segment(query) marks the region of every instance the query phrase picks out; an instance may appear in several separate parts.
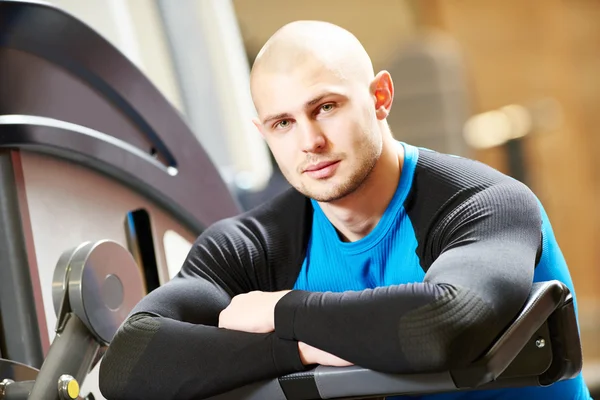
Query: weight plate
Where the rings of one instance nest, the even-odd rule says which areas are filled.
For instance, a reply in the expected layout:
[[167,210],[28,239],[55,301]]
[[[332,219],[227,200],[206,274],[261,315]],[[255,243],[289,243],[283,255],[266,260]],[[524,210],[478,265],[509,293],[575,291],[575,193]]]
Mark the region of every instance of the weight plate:
[[127,317],[133,308],[142,298],[145,294],[145,288],[141,271],[130,252],[119,244],[110,240],[105,240],[86,244],[78,248],[70,261],[69,286],[69,299],[71,308],[97,338],[105,344],[109,344],[117,330]]

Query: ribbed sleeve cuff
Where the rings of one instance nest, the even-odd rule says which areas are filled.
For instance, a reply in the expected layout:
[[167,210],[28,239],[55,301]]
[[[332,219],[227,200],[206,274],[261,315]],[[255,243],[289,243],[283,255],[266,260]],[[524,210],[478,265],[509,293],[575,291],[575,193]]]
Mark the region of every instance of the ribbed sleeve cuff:
[[276,335],[272,335],[273,345],[273,358],[277,369],[280,375],[282,375],[297,371],[301,371],[306,368],[303,364],[301,360],[297,341],[292,340],[280,339]]
[[300,291],[291,291],[279,300],[275,308],[274,322],[276,334],[282,339],[295,340],[294,328],[296,308],[305,303],[305,299],[309,296],[310,292]]

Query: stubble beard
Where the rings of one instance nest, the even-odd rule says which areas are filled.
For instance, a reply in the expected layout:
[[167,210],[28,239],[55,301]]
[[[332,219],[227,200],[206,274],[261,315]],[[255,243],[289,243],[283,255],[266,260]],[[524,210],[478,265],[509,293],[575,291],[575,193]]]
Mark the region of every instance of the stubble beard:
[[364,150],[358,160],[357,165],[352,173],[344,182],[336,184],[329,183],[327,179],[315,184],[321,188],[311,188],[301,182],[294,187],[304,195],[317,201],[325,203],[338,201],[358,190],[365,182],[368,178],[376,164],[381,154],[381,147],[372,141],[368,141],[360,148]]

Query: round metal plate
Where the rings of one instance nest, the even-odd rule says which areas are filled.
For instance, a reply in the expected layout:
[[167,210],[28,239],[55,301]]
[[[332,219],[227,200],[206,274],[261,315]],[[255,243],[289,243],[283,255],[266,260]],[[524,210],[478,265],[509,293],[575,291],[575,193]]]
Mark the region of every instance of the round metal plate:
[[0,382],[5,379],[9,379],[16,382],[20,381],[24,381],[35,380],[37,376],[39,371],[36,369],[27,365],[10,360],[0,358]]
[[70,261],[69,286],[69,300],[71,308],[97,338],[102,342],[109,344],[117,330],[135,306],[145,294],[145,289],[141,271],[130,252],[119,244],[115,242],[106,240],[86,244],[76,249]]
[[70,263],[77,250],[91,242],[84,242],[77,247],[64,251],[58,261],[54,271],[52,286],[52,296],[55,313],[58,317],[64,296],[64,294],[67,289],[68,275],[70,271]]

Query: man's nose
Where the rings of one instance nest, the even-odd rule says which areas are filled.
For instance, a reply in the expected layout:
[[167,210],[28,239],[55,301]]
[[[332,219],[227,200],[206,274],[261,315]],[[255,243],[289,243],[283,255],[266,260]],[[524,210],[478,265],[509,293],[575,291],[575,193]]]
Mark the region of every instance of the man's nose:
[[313,152],[317,152],[321,151],[325,148],[327,140],[319,124],[314,121],[307,121],[301,124],[300,135],[301,147],[302,151],[308,153]]

